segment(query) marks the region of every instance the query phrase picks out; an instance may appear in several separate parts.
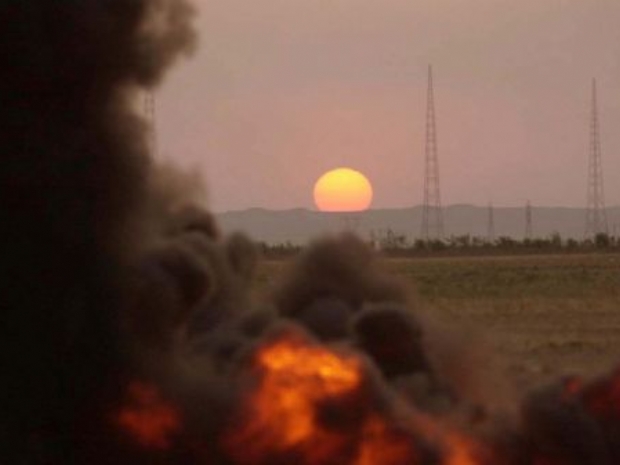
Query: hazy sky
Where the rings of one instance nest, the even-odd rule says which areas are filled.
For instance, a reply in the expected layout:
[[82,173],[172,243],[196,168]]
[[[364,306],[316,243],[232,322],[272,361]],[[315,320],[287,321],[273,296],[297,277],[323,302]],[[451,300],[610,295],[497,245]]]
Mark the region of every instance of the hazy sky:
[[418,205],[422,198],[427,65],[432,62],[434,71],[442,202],[505,205],[523,205],[528,198],[535,205],[585,205],[591,78],[598,79],[606,205],[620,204],[620,183],[615,181],[620,170],[620,0],[195,0],[200,14],[196,21],[201,40],[194,57],[176,68],[158,94],[158,131],[160,148],[165,157],[204,173],[209,192],[209,204],[217,211],[255,207],[280,208],[313,207],[312,186],[325,170],[344,165],[360,170],[370,178],[375,191],[374,208]]

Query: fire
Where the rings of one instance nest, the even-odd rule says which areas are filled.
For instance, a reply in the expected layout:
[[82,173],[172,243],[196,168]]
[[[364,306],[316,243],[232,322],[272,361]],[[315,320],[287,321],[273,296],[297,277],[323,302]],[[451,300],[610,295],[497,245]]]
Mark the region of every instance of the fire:
[[445,439],[447,450],[447,457],[445,461],[445,465],[482,465],[477,456],[479,454],[478,449],[480,446],[465,436],[454,434],[449,434]]
[[291,446],[307,439],[316,431],[315,405],[322,400],[352,391],[359,385],[360,379],[358,366],[354,360],[342,359],[321,348],[299,345],[297,341],[287,340],[273,345],[260,352],[257,359],[258,366],[267,373],[261,391],[261,398],[256,400],[259,416],[264,420],[275,414],[279,416],[282,429],[276,434],[282,446]]
[[115,423],[132,437],[137,443],[146,448],[164,450],[170,447],[172,436],[181,430],[181,421],[180,416],[173,406],[163,399],[158,389],[151,385],[136,381],[128,385],[127,394],[128,403],[114,416]]
[[[432,417],[416,413],[408,425],[398,425],[384,406],[380,408],[369,388],[369,383],[361,361],[355,357],[336,353],[297,334],[289,332],[258,349],[253,358],[253,369],[257,372],[258,382],[242,405],[240,420],[224,437],[224,448],[237,464],[259,464],[274,463],[283,460],[306,465],[338,464],[349,465],[412,465],[429,463],[428,452],[418,448],[418,444],[432,445],[440,454],[440,465],[483,465],[483,447],[464,435],[449,430]],[[332,415],[326,420],[325,408]]]
[[357,458],[354,465],[397,465],[405,463],[412,465],[419,463],[419,461],[412,444],[410,438],[402,437],[390,432],[383,419],[379,417],[373,416],[368,419],[364,424],[362,441]]
[[[355,392],[360,385],[361,375],[359,363],[356,359],[337,355],[322,347],[312,345],[299,336],[289,334],[261,348],[255,355],[254,364],[259,376],[259,384],[247,403],[248,421],[227,440],[231,453],[245,463],[260,462],[260,458],[275,453],[284,452],[303,446],[308,448],[310,454],[319,460],[332,454],[342,441],[338,434],[325,428],[317,417],[319,404]],[[237,445],[244,446],[240,450]]]
[[358,363],[355,359],[340,358],[321,347],[313,347],[305,345],[300,341],[293,339],[285,339],[265,348],[259,352],[256,363],[264,375],[259,393],[253,404],[256,408],[257,422],[265,426],[273,420],[274,415],[278,417],[278,427],[273,433],[279,447],[287,448],[306,440],[318,430],[315,416],[316,404],[324,400],[351,392],[359,386],[360,376]]
[[484,444],[449,426],[444,424],[437,419],[421,413],[417,412],[412,417],[412,428],[426,439],[429,443],[434,444],[442,451],[442,465],[483,465],[489,463],[498,463],[491,459],[492,453]]

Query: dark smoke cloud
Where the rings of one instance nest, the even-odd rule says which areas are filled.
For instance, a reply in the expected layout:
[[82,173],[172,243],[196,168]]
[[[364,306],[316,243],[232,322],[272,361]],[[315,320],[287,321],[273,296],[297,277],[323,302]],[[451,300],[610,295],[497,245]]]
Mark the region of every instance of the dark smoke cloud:
[[5,463],[52,462],[62,457],[65,464],[76,458],[80,434],[88,434],[86,426],[97,407],[91,403],[110,374],[121,366],[117,335],[117,313],[122,306],[123,266],[137,244],[134,233],[147,190],[146,175],[148,166],[143,122],[131,110],[136,89],[157,85],[167,67],[192,46],[191,8],[182,1],[154,0],[43,0],[25,1],[1,1],[0,66],[0,265],[0,351],[2,375],[0,398],[0,447]]
[[394,277],[389,277],[382,268],[373,253],[362,240],[351,234],[346,234],[341,237],[317,241],[311,245],[310,251],[303,253],[296,267],[288,271],[280,288],[275,291],[274,300],[283,315],[294,318],[303,313],[305,308],[314,304],[318,298],[338,298],[354,312],[359,312],[365,304],[376,302],[393,302],[405,304],[410,303],[411,297],[406,287]]
[[151,236],[152,240],[157,240],[161,234],[174,234],[189,228],[201,229],[211,237],[219,236],[220,232],[212,215],[207,213],[202,203],[206,197],[206,187],[200,175],[195,171],[187,171],[175,166],[168,162],[159,162],[153,166],[148,175],[149,196],[147,200],[147,216],[148,222],[144,227],[146,234]]
[[168,351],[178,343],[196,340],[224,324],[241,317],[250,306],[249,286],[254,273],[257,257],[254,245],[243,235],[237,233],[221,239],[212,236],[211,224],[206,213],[200,222],[196,223],[195,219],[186,224],[184,229],[162,237],[159,243],[145,250],[132,270],[131,303],[127,312],[126,328],[131,338],[145,347]]
[[[191,9],[183,0],[9,0],[0,4],[4,26],[0,32],[0,189],[0,462],[14,464],[156,464],[267,465],[295,463],[317,465],[442,465],[602,465],[620,463],[620,372],[592,382],[562,382],[527,395],[516,417],[498,413],[468,387],[475,363],[467,344],[443,334],[418,312],[408,287],[382,269],[379,260],[360,239],[350,234],[318,240],[292,263],[265,302],[252,301],[252,285],[258,257],[253,242],[242,234],[222,235],[212,216],[193,200],[202,186],[174,167],[154,167],[147,155],[145,122],[134,112],[138,93],[157,84],[170,64],[192,46]],[[305,443],[278,447],[264,440],[267,427],[278,427],[280,418],[268,411],[257,428],[248,426],[260,412],[251,402],[270,373],[260,366],[259,354],[282,341],[301,351],[302,357],[287,362],[292,372],[276,373],[276,392],[305,382],[327,394],[310,408],[310,421],[322,432]],[[340,383],[355,386],[333,394],[324,382],[324,370],[305,372],[309,350],[339,366],[326,369]],[[267,392],[266,401],[292,399]]]

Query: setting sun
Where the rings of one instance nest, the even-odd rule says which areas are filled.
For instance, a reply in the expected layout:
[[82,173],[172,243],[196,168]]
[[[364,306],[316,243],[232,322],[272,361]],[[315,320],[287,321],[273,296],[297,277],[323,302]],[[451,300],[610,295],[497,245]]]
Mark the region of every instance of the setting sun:
[[338,168],[327,172],[318,179],[314,187],[314,198],[316,206],[320,211],[333,212],[362,211],[368,209],[371,203],[373,194],[371,183],[361,172],[348,168]]

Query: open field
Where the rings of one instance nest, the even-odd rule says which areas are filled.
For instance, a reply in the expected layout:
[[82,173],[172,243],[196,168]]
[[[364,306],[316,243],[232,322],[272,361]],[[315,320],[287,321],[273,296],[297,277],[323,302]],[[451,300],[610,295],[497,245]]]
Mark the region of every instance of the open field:
[[[581,255],[400,259],[385,259],[385,266],[388,271],[404,278],[412,284],[418,297],[418,308],[477,338],[485,339],[492,353],[499,356],[501,365],[508,376],[519,386],[526,387],[566,373],[577,373],[591,375],[608,370],[616,363],[620,363],[620,255],[612,254]],[[257,289],[264,290],[283,268],[284,262],[270,261],[261,264],[257,278]]]

